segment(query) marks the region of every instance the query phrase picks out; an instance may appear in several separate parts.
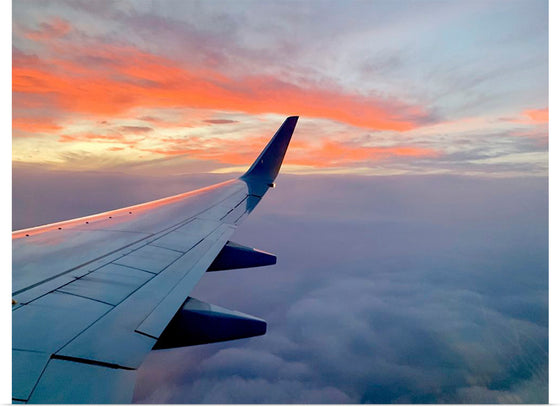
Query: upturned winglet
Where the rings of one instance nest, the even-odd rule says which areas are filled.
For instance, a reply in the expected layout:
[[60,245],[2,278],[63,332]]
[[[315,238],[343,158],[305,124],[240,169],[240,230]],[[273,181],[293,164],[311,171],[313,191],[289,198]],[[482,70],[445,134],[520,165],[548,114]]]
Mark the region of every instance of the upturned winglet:
[[260,183],[272,184],[278,173],[299,117],[297,116],[292,116],[287,118],[261,153],[246,173],[239,178],[248,181],[256,181]]

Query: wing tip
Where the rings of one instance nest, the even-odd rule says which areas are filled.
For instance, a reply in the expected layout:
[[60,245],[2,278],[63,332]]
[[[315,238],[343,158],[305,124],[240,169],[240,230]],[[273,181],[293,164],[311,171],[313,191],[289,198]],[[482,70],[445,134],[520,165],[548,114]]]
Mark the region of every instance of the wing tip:
[[283,125],[288,124],[292,125],[293,124],[295,128],[295,124],[296,125],[299,118],[299,116],[298,115],[294,115],[292,116],[288,116],[285,120],[283,124]]
[[286,118],[275,134],[256,160],[246,173],[240,179],[252,179],[256,178],[260,179],[264,182],[269,183],[273,182],[278,173],[299,117],[294,115]]

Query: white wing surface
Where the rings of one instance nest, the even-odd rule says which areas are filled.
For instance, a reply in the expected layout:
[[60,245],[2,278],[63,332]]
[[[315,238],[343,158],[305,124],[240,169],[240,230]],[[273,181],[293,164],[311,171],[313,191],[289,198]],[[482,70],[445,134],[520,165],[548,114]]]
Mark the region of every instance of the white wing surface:
[[12,311],[12,329],[13,401],[37,403],[129,403],[132,399],[136,371],[150,350],[185,346],[261,335],[266,332],[266,323],[258,318],[225,309],[191,298],[189,294],[205,272],[273,264],[277,259],[273,255],[234,243],[229,240],[240,223],[255,207],[276,178],[298,118],[288,117],[252,166],[242,177],[198,190],[138,205],[73,220],[13,232]]

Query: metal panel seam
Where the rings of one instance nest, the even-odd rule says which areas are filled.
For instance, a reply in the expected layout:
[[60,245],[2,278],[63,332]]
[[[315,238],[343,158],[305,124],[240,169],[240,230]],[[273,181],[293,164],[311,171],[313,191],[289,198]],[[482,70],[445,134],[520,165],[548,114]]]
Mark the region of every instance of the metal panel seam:
[[[104,301],[99,300],[94,298],[92,298],[74,293],[70,292],[62,291],[58,291],[59,290],[64,287],[65,286],[61,287],[54,291],[57,291],[60,293],[67,294],[65,295],[70,295],[86,299],[98,302],[103,304],[108,305],[114,308],[116,305],[111,304]],[[110,311],[111,310],[107,311],[110,312]]]
[[[154,276],[158,274],[156,273],[135,267],[123,264],[117,263],[115,262],[117,261],[121,259],[121,258],[129,255],[135,252],[136,250],[135,251],[128,253],[124,256],[120,257],[120,258],[113,261],[107,264],[112,264],[124,267],[143,272],[148,273]],[[145,245],[141,247],[144,247],[148,245]]]

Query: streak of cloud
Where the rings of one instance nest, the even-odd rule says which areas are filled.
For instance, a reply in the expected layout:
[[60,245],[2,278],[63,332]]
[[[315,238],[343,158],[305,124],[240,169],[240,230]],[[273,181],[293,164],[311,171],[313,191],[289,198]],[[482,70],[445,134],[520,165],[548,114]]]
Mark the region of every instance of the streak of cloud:
[[535,109],[525,110],[524,115],[529,117],[533,122],[540,123],[548,123],[549,117],[549,113],[548,108],[545,108],[541,109]]
[[60,125],[55,123],[53,119],[49,118],[43,118],[37,117],[29,118],[17,117],[12,119],[12,128],[17,131],[21,131],[25,134],[32,133],[51,133],[58,132],[64,128]]
[[39,30],[27,30],[24,35],[29,39],[36,41],[43,41],[50,40],[64,36],[70,32],[72,28],[69,22],[63,19],[59,18],[55,18],[50,21],[45,22],[41,23]]
[[208,120],[204,120],[204,122],[212,124],[231,124],[236,123],[238,122],[234,120],[224,119],[206,119]]
[[[203,72],[191,70],[169,59],[150,54],[131,47],[90,44],[83,48],[74,46],[66,51],[67,55],[73,54],[72,59],[50,59],[38,61],[32,65],[15,56],[13,64],[13,91],[19,95],[44,95],[47,101],[63,111],[98,115],[114,115],[123,114],[136,107],[175,107],[179,106],[236,111],[253,114],[297,112],[301,115],[335,120],[361,127],[399,131],[410,130],[426,120],[428,113],[420,106],[408,106],[401,102],[380,98],[348,94],[337,89],[334,85],[329,88],[321,88],[312,83],[302,86],[288,83],[279,78],[264,76],[250,76],[236,79],[227,77],[218,72],[210,70]],[[96,64],[86,64],[93,60]]]

